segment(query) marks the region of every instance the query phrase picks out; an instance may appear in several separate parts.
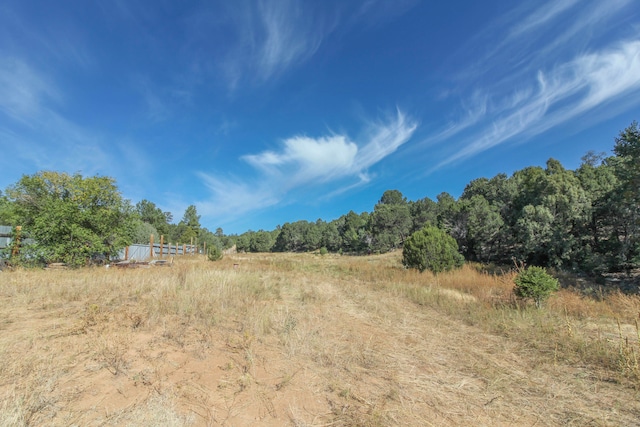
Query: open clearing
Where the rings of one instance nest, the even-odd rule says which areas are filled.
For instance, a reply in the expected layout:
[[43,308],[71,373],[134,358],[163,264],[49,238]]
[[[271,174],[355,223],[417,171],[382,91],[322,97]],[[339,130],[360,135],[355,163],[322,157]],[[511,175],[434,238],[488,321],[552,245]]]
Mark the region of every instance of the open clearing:
[[[567,294],[549,303],[566,314],[561,324],[528,309],[500,312],[486,305],[487,297],[504,298],[507,285],[497,277],[466,272],[474,292],[446,285],[456,276],[438,278],[401,269],[398,254],[357,258],[303,254],[235,255],[214,264],[195,257],[179,259],[169,268],[0,272],[0,425],[250,426],[379,426],[390,425],[437,426],[477,425],[498,426],[640,426],[640,404],[636,379],[622,367],[612,370],[604,346],[623,351],[631,373],[638,345],[632,318],[638,314],[638,299],[626,298],[619,329],[605,309]],[[548,346],[509,325],[514,322],[532,324],[549,338]],[[579,336],[585,348],[598,347],[602,353],[603,367],[587,349],[569,353],[563,345]],[[482,319],[491,311],[502,317],[503,329],[487,328]],[[591,311],[580,314],[576,306],[589,305]]]

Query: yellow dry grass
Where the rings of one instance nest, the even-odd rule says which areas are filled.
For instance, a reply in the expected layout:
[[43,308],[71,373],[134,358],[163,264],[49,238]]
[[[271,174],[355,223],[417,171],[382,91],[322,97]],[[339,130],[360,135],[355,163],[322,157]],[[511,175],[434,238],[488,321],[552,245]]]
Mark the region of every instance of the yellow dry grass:
[[126,270],[104,269],[53,271],[20,270],[0,273],[0,426],[41,425],[159,426],[262,425],[270,426],[499,425],[545,425],[606,426],[635,425],[640,417],[637,320],[640,309],[640,298],[617,293],[599,301],[564,290],[552,297],[541,311],[512,299],[512,273],[490,275],[473,266],[438,276],[402,269],[398,253],[381,256],[357,257],[322,256],[307,254],[237,254],[215,263],[196,257],[177,259],[174,267]]

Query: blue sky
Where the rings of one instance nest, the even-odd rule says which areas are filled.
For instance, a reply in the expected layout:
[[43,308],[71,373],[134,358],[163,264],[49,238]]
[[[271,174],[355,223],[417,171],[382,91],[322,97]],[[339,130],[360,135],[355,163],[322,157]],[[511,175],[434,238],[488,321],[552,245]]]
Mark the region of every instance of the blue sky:
[[14,183],[23,175],[48,170],[114,177],[123,195],[134,203],[148,198],[179,221],[187,205],[196,204],[203,226],[231,233],[273,228],[285,222],[336,218],[350,211],[370,211],[386,189],[397,189],[412,200],[446,191],[458,198],[468,181],[545,163],[551,156],[573,170],[588,150],[610,153],[618,132],[640,117],[640,10],[637,0],[467,1],[432,2],[412,0],[205,1],[119,0],[104,2],[5,0],[0,4],[0,189]]

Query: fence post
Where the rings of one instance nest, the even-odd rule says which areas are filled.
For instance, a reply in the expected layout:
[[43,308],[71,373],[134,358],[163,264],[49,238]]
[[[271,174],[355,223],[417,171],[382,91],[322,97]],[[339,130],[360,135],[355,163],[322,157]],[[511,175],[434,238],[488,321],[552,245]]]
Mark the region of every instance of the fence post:
[[125,249],[125,260],[128,260],[129,258],[129,246],[126,246]]
[[150,253],[149,257],[152,258],[154,257],[153,249],[154,245],[154,237],[152,233],[150,236]]
[[186,244],[183,244],[183,256],[186,255]]
[[13,248],[10,256],[14,257],[18,255],[20,250],[20,243],[22,226],[16,226],[15,229],[15,241],[13,244]]
[[163,257],[164,249],[164,237],[162,234],[160,237],[160,259],[164,258]]

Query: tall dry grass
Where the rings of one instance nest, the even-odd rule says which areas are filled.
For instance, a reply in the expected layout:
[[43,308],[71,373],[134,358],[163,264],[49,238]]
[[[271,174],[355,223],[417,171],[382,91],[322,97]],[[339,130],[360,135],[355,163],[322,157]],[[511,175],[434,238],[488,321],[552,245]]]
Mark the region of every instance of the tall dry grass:
[[[515,272],[508,269],[489,274],[478,265],[468,264],[458,270],[435,275],[402,268],[399,253],[378,256],[358,257],[285,257],[274,260],[267,257],[261,268],[269,266],[280,271],[328,275],[340,280],[356,294],[360,285],[394,296],[401,296],[417,304],[434,307],[469,324],[517,341],[548,356],[555,363],[588,364],[599,370],[603,377],[630,383],[640,389],[640,367],[638,361],[640,346],[638,323],[640,316],[640,296],[612,292],[601,298],[581,294],[572,286],[561,290],[551,297],[541,311],[530,302],[517,300],[513,293]],[[566,283],[571,277],[563,277]],[[372,304],[370,300],[362,304]]]
[[[1,273],[0,286],[0,426],[48,424],[63,425],[71,424],[82,425],[80,413],[65,414],[61,409],[87,391],[64,388],[70,373],[78,368],[79,362],[87,372],[105,371],[116,377],[154,375],[134,373],[134,348],[137,337],[160,332],[160,339],[176,347],[201,352],[214,345],[213,340],[224,341],[231,347],[240,346],[248,347],[252,337],[269,334],[273,328],[271,308],[266,302],[278,301],[282,279],[268,270],[264,272],[235,271],[231,262],[214,264],[199,259],[184,258],[171,268],[135,269],[94,269],[57,271],[23,270]],[[109,414],[103,421],[114,425],[125,419],[131,425],[160,425],[154,419],[185,420],[168,405],[158,403],[174,401],[171,394],[156,393],[142,406],[151,408],[163,406],[165,411],[147,423],[139,413],[148,412],[137,406],[134,410]],[[172,425],[183,425],[177,421]]]
[[555,362],[588,364],[600,370],[603,376],[609,376],[617,381],[630,382],[635,388],[640,388],[640,366],[638,362],[640,351],[640,337],[638,323],[640,316],[640,296],[624,294],[618,291],[609,293],[603,298],[594,298],[570,289],[562,289],[550,298],[542,310],[537,309],[531,302],[517,300],[513,293],[515,271],[503,270],[498,274],[485,272],[477,265],[467,264],[458,270],[436,275],[403,269],[398,254],[383,257],[381,263],[375,258],[353,258],[338,268],[340,272],[376,289],[383,289],[393,295],[400,295],[419,305],[434,307],[471,325],[478,326],[486,330],[521,342],[539,352],[547,354]]
[[526,345],[548,355],[555,362],[579,363],[588,364],[602,370],[601,374],[619,381],[629,381],[636,387],[640,387],[640,367],[638,363],[640,341],[637,324],[640,314],[640,296],[611,292],[603,299],[574,292],[575,287],[562,289],[548,300],[544,309],[540,311],[529,302],[516,300],[513,292],[515,272],[506,268],[496,273],[488,273],[478,265],[468,264],[458,270],[436,275],[404,269],[401,265],[399,253],[378,256],[334,258],[330,261],[322,257],[294,257],[268,261],[271,266],[285,271],[314,272],[332,276],[342,281],[356,293],[361,285],[396,296],[400,295],[417,304],[434,307],[471,325],[482,327],[490,332],[521,341]]
[[[473,265],[437,276],[402,268],[399,253],[380,256],[356,257],[303,254],[239,254],[214,263],[198,257],[179,258],[172,268],[130,269],[95,269],[56,271],[19,270],[0,274],[0,425],[178,425],[251,424],[241,416],[253,408],[275,425],[282,425],[282,418],[275,419],[277,395],[292,402],[306,397],[305,404],[287,404],[288,425],[362,425],[427,424],[428,416],[410,408],[420,399],[414,394],[425,385],[407,377],[413,362],[380,351],[382,338],[350,324],[350,318],[392,333],[410,323],[409,317],[428,309],[526,348],[539,363],[586,366],[600,378],[639,388],[637,317],[640,311],[640,297],[614,293],[598,300],[564,289],[553,296],[542,310],[513,298],[513,273],[490,274]],[[215,366],[217,384],[212,389],[181,376],[180,370],[216,356],[225,358]],[[107,412],[85,377],[102,384],[111,384],[115,408]],[[376,372],[369,391],[360,387],[366,372]],[[411,348],[420,340],[411,331],[404,339]],[[325,396],[322,403],[312,399],[317,395]]]

